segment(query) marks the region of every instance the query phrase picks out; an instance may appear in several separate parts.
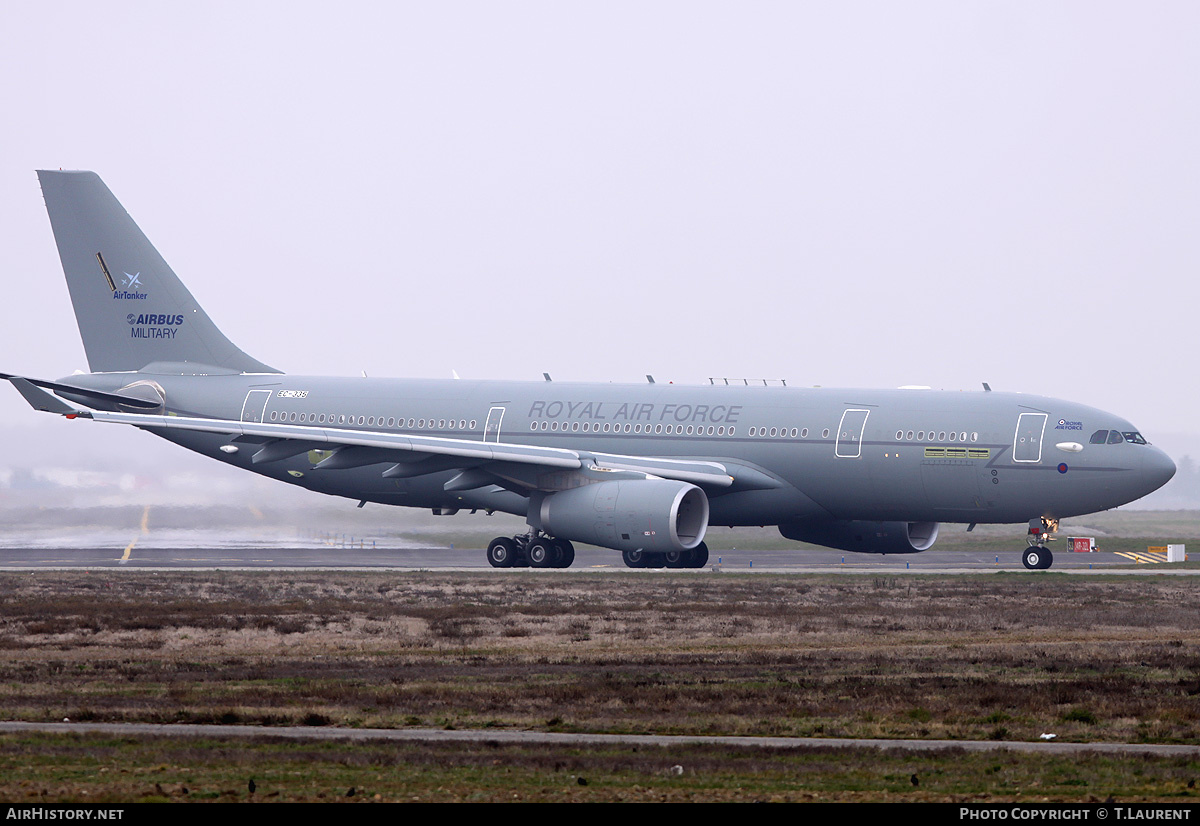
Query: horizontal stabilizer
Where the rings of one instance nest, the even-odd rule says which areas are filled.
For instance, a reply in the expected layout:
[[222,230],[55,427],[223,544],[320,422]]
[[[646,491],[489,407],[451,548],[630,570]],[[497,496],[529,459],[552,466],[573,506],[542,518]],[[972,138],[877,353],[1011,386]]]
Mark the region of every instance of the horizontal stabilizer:
[[30,380],[16,376],[5,376],[35,410],[65,415],[77,415],[82,412],[49,393],[36,387]]
[[99,403],[116,404],[132,408],[146,410],[159,409],[162,405],[162,400],[150,400],[127,395],[81,388],[61,383],[0,373],[0,379],[12,380],[17,377],[30,384],[62,394],[72,395]]

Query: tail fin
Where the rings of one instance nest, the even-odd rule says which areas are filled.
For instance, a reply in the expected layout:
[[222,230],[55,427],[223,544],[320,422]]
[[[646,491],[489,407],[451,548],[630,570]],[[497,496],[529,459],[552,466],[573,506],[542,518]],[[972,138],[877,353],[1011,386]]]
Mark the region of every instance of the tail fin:
[[93,372],[135,371],[157,362],[244,372],[280,372],[245,354],[223,335],[95,172],[38,171],[38,174],[89,364]]

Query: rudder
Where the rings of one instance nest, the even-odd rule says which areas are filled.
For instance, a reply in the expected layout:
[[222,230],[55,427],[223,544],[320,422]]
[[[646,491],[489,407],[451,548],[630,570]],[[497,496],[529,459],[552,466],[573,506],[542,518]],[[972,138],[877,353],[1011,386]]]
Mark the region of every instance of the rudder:
[[90,369],[94,372],[136,371],[154,362],[204,365],[241,372],[279,372],[242,352],[219,330],[96,173],[84,171],[42,171],[38,174]]

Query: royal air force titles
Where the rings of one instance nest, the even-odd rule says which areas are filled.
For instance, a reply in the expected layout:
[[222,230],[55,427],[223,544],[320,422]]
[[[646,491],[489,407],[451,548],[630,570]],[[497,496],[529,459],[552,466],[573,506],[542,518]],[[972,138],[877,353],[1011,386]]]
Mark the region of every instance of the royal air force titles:
[[680,423],[685,424],[736,424],[742,411],[742,405],[705,405],[601,402],[593,401],[534,401],[531,405],[529,415],[531,419],[559,419],[622,422]]

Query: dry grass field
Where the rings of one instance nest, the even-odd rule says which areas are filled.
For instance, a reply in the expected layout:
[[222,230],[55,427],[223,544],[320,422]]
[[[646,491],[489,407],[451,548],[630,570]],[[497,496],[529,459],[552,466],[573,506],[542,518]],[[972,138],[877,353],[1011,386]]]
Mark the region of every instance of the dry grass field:
[[[1200,743],[1200,584],[1192,577],[1077,577],[1041,572],[962,577],[870,577],[548,572],[414,573],[173,572],[117,571],[0,574],[0,717],[11,720],[82,720],[372,727],[514,728],[558,731],[1035,740],[1043,733],[1078,742]],[[1081,800],[1118,792],[1140,799],[1189,799],[1198,761],[1097,758],[1089,771],[1080,760],[996,756],[833,756],[820,750],[767,755],[698,747],[689,750],[692,774],[672,779],[664,772],[677,757],[638,750],[444,746],[424,750],[402,746],[189,745],[143,742],[102,745],[104,737],[0,736],[0,799],[180,796],[194,773],[189,795],[246,796],[234,776],[275,774],[278,799],[319,799],[356,782],[339,769],[285,783],[288,772],[267,767],[326,760],[295,755],[326,751],[334,767],[375,766],[371,787],[384,799],[505,799],[514,791],[525,799],[738,799],[1024,799],[1024,794]],[[134,759],[130,749],[171,770],[153,779],[116,773]],[[512,774],[502,782],[477,776],[481,763]],[[926,782],[910,784],[918,762]]]

